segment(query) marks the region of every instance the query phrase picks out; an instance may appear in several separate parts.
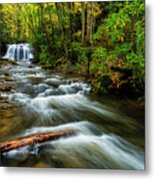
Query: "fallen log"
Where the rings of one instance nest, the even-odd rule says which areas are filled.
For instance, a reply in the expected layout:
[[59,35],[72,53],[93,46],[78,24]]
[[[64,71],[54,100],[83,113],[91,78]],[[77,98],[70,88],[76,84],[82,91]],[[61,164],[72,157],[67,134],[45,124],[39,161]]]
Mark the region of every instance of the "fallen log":
[[18,139],[5,142],[0,142],[0,152],[2,153],[6,152],[23,147],[29,145],[34,145],[38,143],[42,143],[48,141],[55,140],[59,139],[63,137],[67,137],[78,134],[76,130],[67,130],[63,131],[65,130],[62,131],[52,132],[42,133],[31,135],[26,137],[18,138]]

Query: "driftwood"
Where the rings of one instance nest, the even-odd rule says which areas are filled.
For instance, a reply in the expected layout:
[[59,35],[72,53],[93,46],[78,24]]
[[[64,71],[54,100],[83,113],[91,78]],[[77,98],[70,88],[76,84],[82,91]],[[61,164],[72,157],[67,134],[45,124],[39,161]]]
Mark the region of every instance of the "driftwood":
[[11,150],[18,149],[18,148],[23,147],[29,145],[36,145],[34,144],[40,143],[51,140],[56,140],[63,137],[67,137],[78,134],[76,130],[63,130],[61,131],[53,132],[41,133],[25,137],[20,138],[15,140],[4,142],[0,142],[0,152],[2,153],[7,152]]

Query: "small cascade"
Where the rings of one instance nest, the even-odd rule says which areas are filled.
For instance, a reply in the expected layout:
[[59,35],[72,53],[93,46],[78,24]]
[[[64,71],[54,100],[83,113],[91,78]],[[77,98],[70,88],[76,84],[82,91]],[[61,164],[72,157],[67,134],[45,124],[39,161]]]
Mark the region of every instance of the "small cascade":
[[[78,168],[87,168],[120,169],[144,169],[144,153],[138,149],[138,148],[124,140],[124,139],[116,135],[112,134],[113,133],[108,134],[104,132],[100,132],[100,128],[94,124],[87,121],[82,121],[80,122],[68,123],[53,127],[35,127],[27,130],[21,134],[20,134],[19,138],[35,134],[60,131],[66,131],[70,129],[78,131],[78,134],[72,137],[64,138],[57,140],[53,141],[49,141],[39,144],[34,144],[31,148],[28,144],[28,146],[17,149],[12,150],[8,152],[4,153],[5,157],[10,158],[14,160],[19,160],[19,161],[29,154],[36,156],[40,154],[44,157],[44,161],[50,164],[56,161],[53,160],[59,161],[65,168],[75,167]],[[92,132],[95,131],[96,133]]]
[[59,139],[37,142],[16,148],[2,154],[1,162],[2,166],[33,167],[37,167],[38,162],[42,167],[81,168],[106,169],[138,169],[143,170],[145,165],[144,152],[144,127],[137,120],[123,113],[118,104],[115,109],[110,105],[114,102],[110,100],[108,105],[94,97],[90,95],[91,88],[91,84],[84,82],[79,78],[71,77],[66,77],[46,71],[39,66],[33,64],[29,60],[33,55],[30,46],[25,44],[17,45],[8,45],[8,50],[5,58],[20,61],[14,65],[6,65],[0,68],[0,78],[7,78],[2,83],[12,88],[11,91],[2,91],[0,97],[3,101],[1,106],[0,115],[0,142],[15,140],[42,133],[51,133],[72,130],[78,133],[73,136],[63,137]]
[[5,55],[4,57],[3,55],[3,59],[15,60],[19,61],[26,60],[30,60],[34,58],[31,46],[27,43],[22,43],[20,44],[9,44],[8,47],[7,51]]

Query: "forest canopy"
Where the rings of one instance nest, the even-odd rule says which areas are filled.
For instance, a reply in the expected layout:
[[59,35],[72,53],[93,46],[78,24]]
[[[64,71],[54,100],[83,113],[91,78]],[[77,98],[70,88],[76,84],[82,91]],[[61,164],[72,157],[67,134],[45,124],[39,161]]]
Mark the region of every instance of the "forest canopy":
[[7,44],[14,43],[27,42],[31,44],[34,50],[35,61],[49,68],[56,68],[64,72],[75,72],[81,76],[85,76],[93,85],[93,91],[100,94],[113,90],[122,92],[124,90],[122,89],[129,90],[132,97],[134,93],[139,96],[144,96],[144,75],[145,71],[144,52],[144,25],[145,21],[144,12],[144,1],[133,0],[121,2],[117,1],[109,2],[65,2],[61,3],[55,2],[48,3],[14,4],[0,4],[0,27],[2,56],[5,53]]

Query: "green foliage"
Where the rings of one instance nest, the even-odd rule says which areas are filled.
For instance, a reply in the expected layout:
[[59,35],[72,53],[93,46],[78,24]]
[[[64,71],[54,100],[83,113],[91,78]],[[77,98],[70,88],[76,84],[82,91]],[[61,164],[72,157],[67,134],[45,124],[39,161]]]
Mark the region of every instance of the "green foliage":
[[72,64],[71,68],[86,75],[89,66],[90,74],[92,78],[91,80],[94,86],[95,91],[101,90],[106,91],[102,86],[102,77],[109,74],[111,71],[111,67],[127,68],[131,69],[133,73],[129,80],[131,86],[140,90],[140,87],[144,86],[144,68],[145,64],[144,57],[144,26],[145,22],[144,17],[144,1],[133,0],[135,1],[113,2],[96,2],[90,3],[86,1],[83,5],[81,2],[61,3],[23,4],[4,4],[0,6],[1,14],[4,20],[0,22],[0,27],[4,43],[16,43],[26,41],[30,43],[34,47],[36,60],[49,67],[54,65],[58,59],[65,59],[66,64]]
[[50,63],[49,62],[49,57],[47,53],[47,46],[43,45],[41,45],[41,50],[39,58],[42,64]]
[[[102,44],[105,49],[101,52],[103,53],[100,52],[101,57],[99,57],[100,61],[101,64],[104,65],[105,61],[102,60],[105,59],[108,61],[112,61],[110,62],[115,66],[119,66],[120,60],[124,61],[124,65],[129,68],[133,70],[133,74],[130,80],[130,82],[133,86],[138,88],[139,84],[144,84],[144,68],[145,64],[144,59],[144,2],[138,1],[134,1],[132,2],[124,2],[123,7],[121,3],[121,7],[121,8],[115,12],[109,13],[108,17],[101,23],[103,24],[99,26],[96,33],[95,33],[93,37],[95,42],[101,45]],[[97,65],[93,65],[97,71],[95,72],[100,71],[101,67],[101,66]],[[99,79],[102,76],[98,76]],[[118,7],[120,6],[119,2]],[[115,3],[115,7],[116,9],[116,5]],[[96,52],[95,55],[96,57]]]
[[91,67],[91,72],[93,73],[97,73],[97,76],[103,74],[101,73],[106,72],[106,70],[108,63],[108,58],[107,53],[105,48],[101,47],[98,47],[94,48],[91,58],[92,60],[91,65],[90,69]]
[[78,62],[87,60],[87,51],[88,51],[87,47],[83,47],[82,43],[78,42],[73,42],[72,45],[73,50],[74,54],[78,57]]

